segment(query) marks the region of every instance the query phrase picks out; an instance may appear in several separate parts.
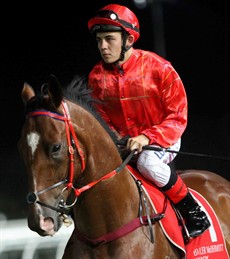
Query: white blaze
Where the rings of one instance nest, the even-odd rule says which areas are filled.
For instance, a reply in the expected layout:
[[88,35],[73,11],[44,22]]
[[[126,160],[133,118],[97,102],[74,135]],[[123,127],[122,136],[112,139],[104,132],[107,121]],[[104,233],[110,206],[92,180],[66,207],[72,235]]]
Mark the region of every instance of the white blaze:
[[37,148],[37,146],[39,142],[40,136],[39,137],[38,133],[34,132],[31,132],[31,133],[27,135],[27,141],[28,145],[31,149],[32,153],[32,157],[33,157],[35,152]]

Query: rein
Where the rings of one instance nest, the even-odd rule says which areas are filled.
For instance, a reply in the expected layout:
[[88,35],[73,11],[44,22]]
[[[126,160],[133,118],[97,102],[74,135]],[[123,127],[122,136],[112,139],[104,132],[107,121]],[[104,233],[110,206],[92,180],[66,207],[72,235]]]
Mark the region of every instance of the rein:
[[[179,154],[193,156],[201,157],[206,158],[216,159],[226,161],[230,161],[230,157],[225,157],[212,155],[208,154],[196,153],[180,151],[172,150],[169,148],[165,148],[157,146],[147,145],[142,147],[143,151],[144,150],[161,151],[166,152]],[[118,146],[122,147],[126,147],[127,142],[130,137],[131,139],[131,136],[130,135],[126,135],[116,143]]]

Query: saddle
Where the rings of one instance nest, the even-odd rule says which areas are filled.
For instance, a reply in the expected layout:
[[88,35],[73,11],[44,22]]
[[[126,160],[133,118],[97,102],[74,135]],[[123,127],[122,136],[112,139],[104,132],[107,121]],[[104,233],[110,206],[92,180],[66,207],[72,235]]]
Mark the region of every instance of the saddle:
[[201,235],[195,238],[190,239],[186,233],[186,227],[182,219],[177,212],[173,205],[169,200],[170,199],[165,199],[165,196],[159,188],[145,178],[134,168],[129,165],[126,165],[134,179],[140,181],[145,192],[156,214],[161,216],[163,211],[164,217],[159,217],[159,223],[165,235],[168,239],[174,246],[178,248],[185,257],[190,259],[194,258],[207,258],[211,259],[222,258],[229,259],[224,237],[216,214],[206,199],[200,194],[193,189],[189,188],[189,190],[194,197],[202,208],[207,214],[211,223],[211,227]]

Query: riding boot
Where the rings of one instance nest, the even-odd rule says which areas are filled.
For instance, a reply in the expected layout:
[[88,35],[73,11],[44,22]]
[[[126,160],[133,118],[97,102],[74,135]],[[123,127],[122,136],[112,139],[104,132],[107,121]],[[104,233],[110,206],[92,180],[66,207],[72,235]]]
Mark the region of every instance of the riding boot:
[[185,222],[186,227],[189,233],[188,233],[190,237],[195,237],[200,235],[211,225],[206,215],[200,208],[200,207],[189,192],[187,187],[179,175],[172,170],[171,171],[171,176],[169,182],[166,186],[162,187],[161,189],[169,198],[175,206],[175,208],[179,211]]
[[196,237],[200,235],[206,230],[210,227],[210,223],[205,212],[201,210],[201,208],[190,193],[189,191],[186,196],[179,202],[175,204],[175,206],[179,211],[183,218],[184,218],[186,227],[189,233],[190,237]]

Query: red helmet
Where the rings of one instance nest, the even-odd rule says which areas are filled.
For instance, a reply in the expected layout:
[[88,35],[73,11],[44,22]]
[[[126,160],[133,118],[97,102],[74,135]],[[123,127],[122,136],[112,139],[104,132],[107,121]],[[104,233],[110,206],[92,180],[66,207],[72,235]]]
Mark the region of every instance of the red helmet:
[[124,6],[116,4],[111,4],[104,7],[97,12],[94,18],[91,18],[88,22],[88,28],[91,32],[112,31],[118,31],[122,28],[129,34],[134,36],[134,42],[135,40],[136,42],[140,35],[139,24],[139,22],[136,16],[131,10]]

